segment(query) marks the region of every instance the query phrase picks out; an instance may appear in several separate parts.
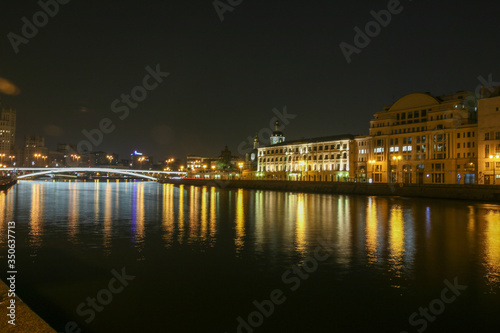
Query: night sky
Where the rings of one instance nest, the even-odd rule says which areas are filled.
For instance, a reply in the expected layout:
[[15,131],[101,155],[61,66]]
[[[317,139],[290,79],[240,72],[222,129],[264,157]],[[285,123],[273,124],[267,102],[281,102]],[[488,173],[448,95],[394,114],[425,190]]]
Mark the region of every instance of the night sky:
[[[18,113],[17,143],[22,145],[23,135],[45,135],[48,147],[54,150],[57,143],[78,143],[85,138],[81,131],[96,128],[103,117],[111,119],[116,128],[111,134],[104,134],[102,143],[93,149],[119,153],[123,159],[133,150],[139,150],[161,159],[175,156],[183,159],[186,154],[217,156],[226,143],[235,154],[240,143],[269,125],[274,108],[296,115],[284,129],[287,139],[344,134],[367,134],[370,119],[374,113],[408,93],[427,92],[437,95],[475,89],[480,75],[499,81],[499,5],[490,1],[401,1],[402,12],[393,15],[390,23],[358,54],[352,54],[352,62],[348,64],[339,46],[342,41],[353,45],[355,25],[361,28],[374,19],[369,12],[387,9],[388,1],[245,1],[225,13],[222,23],[211,1],[81,1],[73,0],[59,7],[59,12],[26,44],[20,44],[16,54],[7,36],[9,32],[22,36],[23,16],[33,22],[33,15],[41,9],[37,1],[4,1],[0,4],[1,28],[0,76],[18,86],[21,93],[15,96],[0,94],[3,106],[16,108]],[[122,120],[111,109],[112,102],[142,83],[147,66],[155,67],[171,74]]]

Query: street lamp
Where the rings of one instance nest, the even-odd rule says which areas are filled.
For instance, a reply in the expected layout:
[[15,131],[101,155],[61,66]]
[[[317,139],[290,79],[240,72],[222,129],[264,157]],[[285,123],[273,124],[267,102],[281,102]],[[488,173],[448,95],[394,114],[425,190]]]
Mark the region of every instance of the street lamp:
[[109,161],[110,166],[112,162],[112,160],[115,158],[111,155],[108,155],[106,157]]
[[491,159],[493,164],[493,169],[494,173],[493,174],[494,178],[493,180],[493,184],[496,185],[496,160],[500,159],[500,155],[496,155],[496,156],[491,155],[490,154],[489,159]]
[[402,156],[393,156],[393,160],[396,160],[397,161],[396,170],[396,182],[399,182],[398,172],[399,168],[399,162],[402,158]]

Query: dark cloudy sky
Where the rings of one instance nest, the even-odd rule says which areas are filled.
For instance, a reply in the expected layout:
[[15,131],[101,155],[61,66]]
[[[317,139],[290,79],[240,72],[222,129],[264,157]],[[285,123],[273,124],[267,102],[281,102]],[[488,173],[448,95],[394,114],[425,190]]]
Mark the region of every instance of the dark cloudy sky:
[[[272,108],[282,109],[286,104],[288,113],[297,115],[284,130],[288,139],[349,133],[366,135],[371,115],[405,94],[418,91],[428,91],[436,95],[474,89],[479,83],[477,77],[491,75],[499,81],[499,6],[493,1],[401,1],[402,13],[393,16],[391,21],[348,65],[339,47],[340,42],[353,43],[355,26],[363,28],[372,18],[369,11],[386,9],[388,1],[299,1],[245,0],[231,12],[226,12],[222,23],[211,1],[162,0],[116,1],[73,0],[60,7],[60,12],[15,54],[7,36],[11,32],[21,35],[22,17],[31,18],[40,8],[36,1],[4,1],[0,3],[0,76],[16,84],[22,92],[16,96],[1,95],[4,106],[12,106],[18,110],[18,141],[26,134],[46,135],[50,149],[58,142],[76,143],[83,139],[82,130],[96,128],[102,118],[110,118],[117,127],[95,150],[114,151],[123,157],[135,148],[160,158],[171,156],[183,157],[187,154],[217,155],[226,143],[235,153],[241,141],[267,127],[273,116]],[[142,82],[147,66],[157,66],[171,75],[122,121],[111,110],[111,102]]]

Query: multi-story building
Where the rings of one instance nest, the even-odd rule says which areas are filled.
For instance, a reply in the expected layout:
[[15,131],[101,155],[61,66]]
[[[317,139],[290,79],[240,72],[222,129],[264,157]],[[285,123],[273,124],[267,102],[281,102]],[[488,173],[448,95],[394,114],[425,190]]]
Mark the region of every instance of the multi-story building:
[[36,167],[45,167],[49,161],[48,160],[49,156],[49,151],[45,144],[45,139],[43,136],[36,135],[32,136],[24,136],[24,147],[23,156],[24,166],[29,167],[31,166]]
[[459,92],[454,94],[435,97],[427,93],[415,93],[404,96],[392,105],[384,107],[382,111],[376,113],[370,123],[370,134],[372,138],[372,147],[368,158],[372,168],[374,182],[391,182],[420,184],[427,183],[449,184],[466,183],[475,183],[477,179],[477,158],[478,154],[477,139],[477,107],[467,102],[472,93],[466,92]]
[[16,111],[12,109],[2,109],[0,117],[0,162],[13,162],[11,161],[14,157],[15,153],[14,149],[16,129]]
[[340,135],[297,140],[289,141],[285,141],[267,146],[258,148],[258,158],[257,179],[327,181],[345,181],[354,180],[356,176],[355,170],[352,166],[355,158],[354,150],[355,146],[353,134]]
[[496,96],[480,99],[478,102],[478,137],[479,155],[478,159],[479,179],[479,184],[500,184],[500,97],[500,89],[496,88]]
[[202,160],[205,158],[201,156],[191,155],[187,155],[187,170],[194,172],[201,169],[202,167]]
[[374,161],[369,159],[372,146],[372,136],[355,136],[353,143],[353,149],[352,149],[354,168],[356,171],[355,178],[361,182],[373,182],[373,173]]
[[130,156],[130,165],[129,163],[130,168],[135,169],[151,169],[153,165],[153,157],[149,156],[137,151],[134,151]]

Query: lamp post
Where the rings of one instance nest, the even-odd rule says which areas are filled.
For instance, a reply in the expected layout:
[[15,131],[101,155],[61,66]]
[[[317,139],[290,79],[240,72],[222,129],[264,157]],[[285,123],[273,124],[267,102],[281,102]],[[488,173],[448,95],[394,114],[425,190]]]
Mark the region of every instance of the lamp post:
[[500,159],[500,155],[496,155],[496,156],[491,155],[490,154],[489,159],[492,160],[493,166],[493,184],[496,185],[496,160]]
[[109,161],[110,166],[112,162],[112,160],[115,158],[111,155],[108,155],[106,157]]
[[299,180],[303,181],[304,180],[303,177],[303,169],[305,164],[304,160],[302,160],[299,162],[301,174],[301,179]]
[[10,161],[12,166],[13,166],[13,159],[15,159],[15,156],[11,155],[12,156],[9,156]]
[[399,171],[399,161],[403,158],[400,156],[393,156],[393,160],[397,161],[396,168],[396,182],[399,182],[398,169]]

